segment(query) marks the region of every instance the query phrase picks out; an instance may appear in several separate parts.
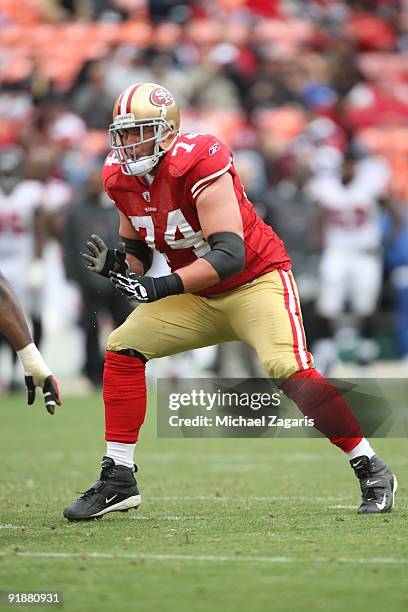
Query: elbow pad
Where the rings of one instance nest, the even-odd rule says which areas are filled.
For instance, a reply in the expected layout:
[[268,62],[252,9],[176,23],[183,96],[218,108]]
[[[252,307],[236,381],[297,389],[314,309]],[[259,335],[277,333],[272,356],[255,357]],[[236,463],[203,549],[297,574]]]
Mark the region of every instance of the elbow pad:
[[203,256],[214,268],[222,281],[238,273],[243,269],[245,262],[245,249],[243,239],[237,234],[233,232],[216,232],[208,237],[207,241],[211,248],[210,252]]
[[123,237],[121,237],[121,241],[123,241],[125,245],[126,252],[135,257],[142,263],[144,270],[145,275],[150,268],[152,264],[153,258],[153,250],[143,241],[145,240],[137,239],[136,240]]

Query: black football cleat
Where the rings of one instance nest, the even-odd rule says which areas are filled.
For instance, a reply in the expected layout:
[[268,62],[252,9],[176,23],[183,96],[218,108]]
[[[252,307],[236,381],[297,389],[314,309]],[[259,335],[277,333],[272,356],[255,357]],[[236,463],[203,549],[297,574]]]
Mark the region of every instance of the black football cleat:
[[362,494],[362,502],[358,510],[358,514],[374,514],[390,512],[394,506],[395,495],[398,485],[397,478],[383,461],[376,454],[370,459],[366,456],[358,457],[350,461],[350,463],[355,472],[356,476],[359,480]]
[[[99,518],[110,512],[118,511],[125,512],[132,508],[137,509],[141,503],[141,498],[136,481],[134,476],[133,469],[120,465],[116,465],[112,459],[108,457],[103,457],[101,465],[101,470],[100,479],[78,498],[72,502],[64,509],[63,514],[66,519],[73,521],[86,520],[95,518]],[[138,467],[134,466],[136,472]]]

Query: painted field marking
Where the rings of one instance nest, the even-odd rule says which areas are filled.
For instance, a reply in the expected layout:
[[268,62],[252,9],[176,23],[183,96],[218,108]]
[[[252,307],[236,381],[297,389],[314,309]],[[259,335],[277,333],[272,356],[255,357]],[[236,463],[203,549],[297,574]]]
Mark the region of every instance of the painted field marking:
[[335,504],[337,505],[331,505],[327,506],[327,509],[351,509],[356,510],[357,506],[355,505]]
[[204,555],[160,554],[142,553],[138,554],[124,553],[116,554],[92,552],[83,553],[65,552],[8,552],[0,551],[0,556],[7,557],[65,559],[69,558],[85,560],[90,559],[102,559],[111,560],[124,559],[146,561],[174,561],[209,562],[232,562],[278,564],[286,564],[302,562],[317,563],[366,564],[408,565],[408,558],[378,557],[368,558],[334,557],[287,557],[283,556],[271,557],[256,556]]
[[194,496],[159,496],[151,495],[149,497],[149,501],[207,501],[230,502],[235,502],[264,501],[268,502],[279,501],[287,502],[294,501],[320,502],[339,501],[350,501],[352,497],[348,498],[333,496],[318,497],[316,496],[254,496],[250,495],[246,496],[218,496],[214,495],[204,496],[200,495]]
[[[222,461],[227,457],[232,461],[241,461],[247,463],[249,461],[260,470],[264,465],[267,470],[275,460],[291,463],[296,462],[315,462],[328,461],[340,464],[340,459],[336,454],[324,452],[319,453],[313,452],[280,452],[276,449],[271,448],[271,453],[267,455],[268,461],[266,463],[264,454],[247,452],[237,453],[226,453],[214,452],[210,453],[198,452],[194,452],[192,459],[192,463],[201,464],[202,458],[210,463]],[[36,455],[41,456],[42,461],[52,461],[65,460],[68,454],[62,451],[46,452],[40,451],[36,452],[16,451],[9,454],[8,457],[14,460],[19,460]],[[169,451],[165,453],[152,451],[144,451],[141,457],[146,461],[153,461],[164,462],[185,460],[185,452]],[[94,453],[90,451],[82,451],[78,450],[74,456],[82,460],[85,457],[94,457]],[[408,465],[408,458],[404,457],[397,457],[392,460],[392,465]]]
[[27,528],[26,526],[22,525],[4,524],[0,524],[0,529],[9,529],[13,530],[14,529],[20,529]]

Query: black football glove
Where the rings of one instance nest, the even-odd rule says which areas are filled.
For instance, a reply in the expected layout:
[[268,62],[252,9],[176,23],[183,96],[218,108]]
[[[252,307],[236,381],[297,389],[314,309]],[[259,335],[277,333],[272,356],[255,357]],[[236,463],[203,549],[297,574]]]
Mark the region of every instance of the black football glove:
[[184,289],[181,279],[177,273],[175,273],[165,276],[156,278],[145,276],[141,276],[128,272],[125,275],[123,274],[111,271],[109,274],[110,279],[117,289],[131,301],[135,301],[141,303],[152,302],[167,296],[175,294],[183,293]]
[[126,256],[124,244],[120,243],[116,249],[109,249],[103,239],[97,235],[93,234],[90,240],[86,242],[86,245],[91,254],[82,252],[79,254],[87,263],[86,270],[97,273],[105,277],[109,277],[109,272],[113,271],[125,274],[128,269],[128,266],[125,260]]
[[[47,411],[52,415],[54,415],[56,405],[61,405],[61,401],[57,382],[53,375],[50,375],[43,380],[42,390]],[[36,387],[33,376],[25,376],[25,382],[27,389],[27,401],[28,405],[32,405],[35,401]]]

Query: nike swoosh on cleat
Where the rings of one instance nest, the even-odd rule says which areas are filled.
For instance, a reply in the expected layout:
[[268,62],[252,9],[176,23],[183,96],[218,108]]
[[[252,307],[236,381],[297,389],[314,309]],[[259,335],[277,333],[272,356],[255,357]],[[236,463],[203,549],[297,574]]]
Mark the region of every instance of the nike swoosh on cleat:
[[111,502],[111,501],[117,497],[117,494],[115,494],[115,495],[108,499],[109,498],[105,498],[106,505],[107,504]]
[[376,480],[378,481],[373,481],[367,480],[366,483],[368,485],[373,485],[378,483],[380,481]]
[[380,510],[384,509],[385,508],[386,498],[386,494],[385,492],[383,499],[384,500],[380,503],[376,503],[377,508]]
[[361,460],[357,461],[358,462],[352,464],[354,468],[357,467],[358,467],[358,466],[361,462],[363,460]]

